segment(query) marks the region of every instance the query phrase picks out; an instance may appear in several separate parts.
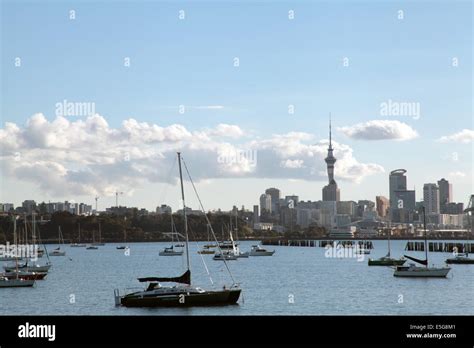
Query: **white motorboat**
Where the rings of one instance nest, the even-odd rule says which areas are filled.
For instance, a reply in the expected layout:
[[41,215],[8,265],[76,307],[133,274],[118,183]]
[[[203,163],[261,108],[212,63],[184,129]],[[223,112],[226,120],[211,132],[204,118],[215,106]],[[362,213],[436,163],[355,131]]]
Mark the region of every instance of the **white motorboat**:
[[221,251],[223,252],[219,252],[214,255],[213,260],[226,261],[233,260],[237,260],[237,257],[233,252],[229,251]]
[[162,251],[159,252],[159,256],[179,256],[183,255],[184,251],[182,250],[175,250],[173,246],[169,247],[165,247]]
[[275,252],[275,250],[271,251],[269,251],[263,248],[259,245],[253,245],[249,254],[251,256],[272,256]]

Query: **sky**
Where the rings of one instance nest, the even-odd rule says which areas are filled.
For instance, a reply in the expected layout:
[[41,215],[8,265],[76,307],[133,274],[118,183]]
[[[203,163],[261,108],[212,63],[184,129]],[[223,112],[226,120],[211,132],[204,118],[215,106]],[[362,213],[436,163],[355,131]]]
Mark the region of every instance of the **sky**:
[[[229,209],[234,205],[252,208],[266,188],[278,187],[284,195],[299,195],[302,200],[320,200],[322,187],[328,183],[324,159],[327,153],[329,113],[332,120],[335,174],[343,200],[375,199],[376,195],[388,196],[388,176],[391,169],[406,168],[409,188],[416,188],[416,200],[422,200],[422,186],[446,177],[453,185],[453,200],[466,203],[473,189],[472,35],[472,3],[468,1],[254,1],[45,1],[39,2],[2,0],[1,5],[0,176],[0,201],[19,205],[23,200],[92,202],[99,195],[99,209],[115,205],[115,192],[121,192],[119,204],[153,210],[159,204],[179,205],[175,153],[180,150],[206,209]],[[187,182],[188,205],[198,209],[196,198]]]

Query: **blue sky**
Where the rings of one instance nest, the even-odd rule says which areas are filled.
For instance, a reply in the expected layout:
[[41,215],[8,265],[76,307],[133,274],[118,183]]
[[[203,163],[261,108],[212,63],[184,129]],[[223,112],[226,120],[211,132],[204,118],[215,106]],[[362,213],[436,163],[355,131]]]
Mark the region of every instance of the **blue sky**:
[[[313,144],[326,139],[328,114],[332,112],[335,140],[350,147],[357,162],[379,164],[385,171],[362,177],[359,182],[339,180],[343,199],[375,199],[376,194],[388,195],[388,171],[401,167],[408,169],[408,184],[421,190],[423,183],[446,177],[454,184],[455,200],[466,201],[472,190],[472,142],[437,142],[439,138],[472,129],[472,6],[469,1],[395,1],[380,3],[375,1],[297,2],[272,1],[260,2],[237,1],[227,2],[210,1],[176,2],[152,1],[117,2],[107,1],[46,1],[41,3],[21,1],[2,1],[1,104],[1,128],[9,121],[22,128],[33,114],[42,113],[50,123],[55,119],[55,104],[64,100],[94,102],[98,113],[105,118],[111,128],[120,128],[123,121],[130,118],[164,127],[179,123],[191,132],[214,128],[219,124],[237,125],[245,132],[243,137],[231,140],[235,144],[292,132],[304,132],[314,135]],[[322,177],[295,183],[288,175],[278,178],[253,177],[229,178],[224,176],[204,185],[210,208],[257,204],[258,196],[266,187],[277,186],[286,194],[299,194],[303,199],[321,199]],[[383,118],[403,122],[418,132],[418,137],[406,140],[390,139],[373,141],[350,137],[336,129]],[[5,171],[1,192],[2,200],[19,202],[30,197],[40,200],[73,199],[92,202],[91,194],[53,194],[32,178],[19,179]],[[421,117],[417,120],[407,116],[380,116],[380,103],[390,100],[420,103]],[[128,204],[153,208],[161,199],[148,197],[149,185],[144,183],[124,198]],[[22,67],[14,67],[15,57],[21,57]],[[123,67],[124,57],[130,57],[131,67]],[[288,10],[295,10],[295,19],[288,20]],[[75,10],[76,20],[69,20],[69,10]],[[185,114],[177,112],[180,104],[187,106]],[[295,114],[288,115],[289,104],[295,105]],[[160,192],[162,184],[154,181],[152,187]],[[185,20],[178,19],[179,10],[185,10]],[[239,57],[240,67],[233,67],[234,57]],[[457,67],[451,66],[454,56],[460,61]],[[12,190],[10,184],[19,184],[23,189]],[[343,67],[343,57],[349,58],[349,66]],[[403,10],[404,20],[398,19],[398,10]],[[224,189],[232,198],[220,196]],[[68,162],[66,168],[75,168],[74,163]],[[81,117],[70,117],[72,123]],[[218,109],[203,107],[219,105]]]

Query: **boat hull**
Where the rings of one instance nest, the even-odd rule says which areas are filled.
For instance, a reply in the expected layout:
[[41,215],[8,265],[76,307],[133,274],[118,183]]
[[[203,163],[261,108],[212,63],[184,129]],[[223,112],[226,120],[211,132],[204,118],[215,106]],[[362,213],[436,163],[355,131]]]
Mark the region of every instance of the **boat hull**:
[[371,266],[399,266],[403,265],[406,261],[407,260],[393,259],[369,259],[368,261],[368,265]]
[[202,293],[196,293],[175,295],[152,297],[146,297],[130,295],[122,297],[120,303],[126,307],[180,307],[203,306],[219,306],[236,304],[240,296],[241,289],[231,289],[229,290],[209,291]]
[[0,279],[0,288],[4,288],[21,287],[31,287],[35,285],[35,280],[15,279]]
[[451,264],[474,264],[474,259],[468,258],[451,258],[446,260],[446,263]]
[[395,270],[394,275],[396,277],[406,277],[427,278],[445,278],[449,272],[451,268],[439,268],[433,269],[435,268],[428,269],[421,267],[419,267],[414,270],[415,269],[401,270]]
[[159,256],[179,256],[183,255],[183,252],[159,252]]

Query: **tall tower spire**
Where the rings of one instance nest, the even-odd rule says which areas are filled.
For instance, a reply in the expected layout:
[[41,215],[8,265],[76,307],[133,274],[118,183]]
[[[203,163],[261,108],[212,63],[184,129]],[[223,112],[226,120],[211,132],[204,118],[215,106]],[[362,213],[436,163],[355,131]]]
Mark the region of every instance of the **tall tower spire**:
[[329,113],[329,148],[332,149],[332,136],[331,121],[331,113]]
[[340,195],[338,187],[336,182],[334,179],[334,167],[336,160],[333,154],[332,139],[332,127],[331,112],[329,115],[329,144],[327,157],[324,159],[327,165],[328,181],[328,185],[323,188],[323,201],[340,201]]

